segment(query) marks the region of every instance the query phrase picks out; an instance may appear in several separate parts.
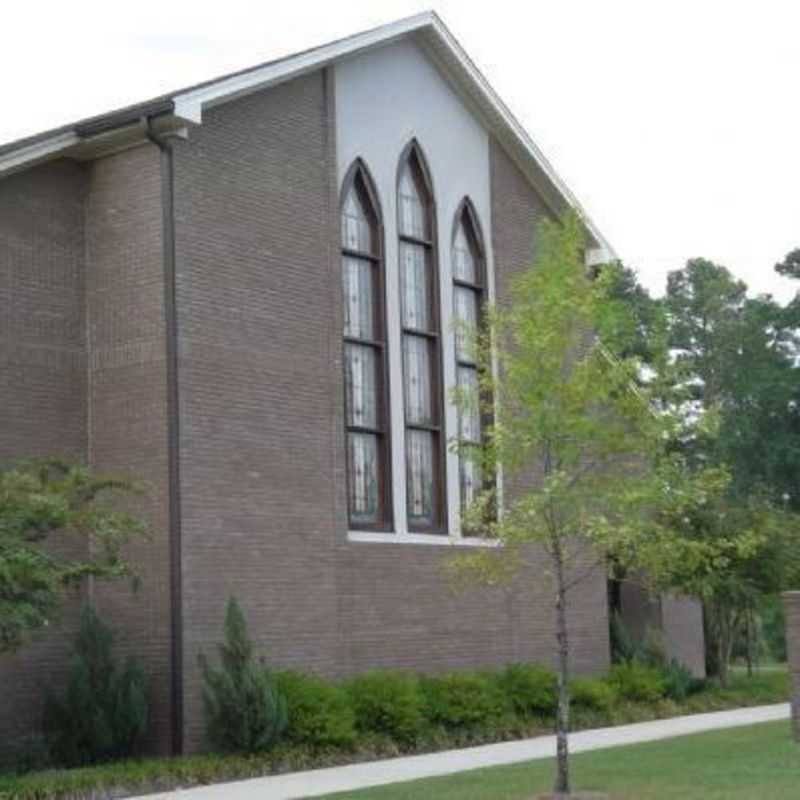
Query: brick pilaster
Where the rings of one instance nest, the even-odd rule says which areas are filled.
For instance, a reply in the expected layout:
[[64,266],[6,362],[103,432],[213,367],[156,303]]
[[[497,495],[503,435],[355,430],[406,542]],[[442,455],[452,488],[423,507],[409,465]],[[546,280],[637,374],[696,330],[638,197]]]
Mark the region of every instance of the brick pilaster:
[[788,660],[792,686],[791,690],[792,722],[795,739],[800,743],[800,591],[785,592],[783,598],[786,615],[786,629],[788,652]]

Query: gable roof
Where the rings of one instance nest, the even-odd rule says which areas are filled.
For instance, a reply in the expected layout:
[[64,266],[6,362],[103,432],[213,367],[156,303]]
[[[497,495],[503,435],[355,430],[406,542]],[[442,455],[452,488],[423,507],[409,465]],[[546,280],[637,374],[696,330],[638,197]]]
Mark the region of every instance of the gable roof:
[[386,25],[154,98],[148,101],[0,146],[0,176],[57,157],[91,158],[124,146],[132,140],[143,135],[143,124],[147,118],[163,130],[175,129],[190,124],[202,124],[203,112],[207,109],[324,67],[342,59],[374,49],[405,37],[412,37],[452,83],[470,109],[480,117],[556,214],[571,206],[580,214],[597,250],[593,260],[607,260],[615,257],[613,249],[533,140],[493,89],[446,26],[434,12],[425,12]]

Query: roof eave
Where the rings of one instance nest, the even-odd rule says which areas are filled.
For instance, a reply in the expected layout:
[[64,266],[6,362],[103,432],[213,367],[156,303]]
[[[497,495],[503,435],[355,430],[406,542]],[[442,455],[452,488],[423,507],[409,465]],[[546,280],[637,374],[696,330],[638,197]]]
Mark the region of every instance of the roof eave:
[[174,107],[171,99],[160,99],[155,101],[126,108],[119,111],[86,120],[65,128],[24,140],[18,146],[3,148],[0,152],[0,177],[30,168],[44,162],[65,156],[79,160],[91,159],[132,146],[146,139],[142,121],[146,119],[155,120],[157,129],[164,131],[179,129],[183,123],[172,114]]
[[577,199],[524,128],[494,90],[447,27],[434,12],[428,11],[315,49],[294,57],[176,94],[173,98],[176,116],[185,121],[200,125],[204,110],[252,92],[261,90],[311,71],[322,68],[342,58],[352,56],[389,43],[408,35],[416,35],[433,59],[458,82],[460,89],[468,95],[491,129],[499,133],[498,138],[508,149],[528,178],[541,189],[544,182],[559,199],[561,204],[550,197],[544,198],[554,212],[560,213],[566,205],[576,210],[589,233],[596,261],[608,261],[616,257],[614,250]]
[[329,65],[340,59],[383,46],[408,35],[414,35],[480,114],[532,183],[539,188],[550,208],[558,214],[568,205],[579,213],[592,240],[594,259],[604,262],[616,258],[614,250],[527,132],[514,116],[439,17],[430,10],[320,47],[196,86],[149,102],[91,119],[77,125],[0,149],[0,175],[25,168],[49,159],[77,153],[79,157],[92,157],[94,141],[112,148],[116,136],[123,142],[142,117],[159,117],[162,125],[173,128],[189,123],[201,125],[204,110]]

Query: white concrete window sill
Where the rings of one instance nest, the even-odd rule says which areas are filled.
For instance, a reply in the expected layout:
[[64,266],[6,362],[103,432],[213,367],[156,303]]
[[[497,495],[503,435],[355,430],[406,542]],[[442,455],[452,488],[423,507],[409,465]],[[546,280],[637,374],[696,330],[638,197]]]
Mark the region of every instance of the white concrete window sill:
[[366,543],[409,544],[452,547],[496,547],[500,544],[495,540],[478,537],[463,537],[455,535],[443,535],[403,532],[386,532],[348,531],[348,542]]

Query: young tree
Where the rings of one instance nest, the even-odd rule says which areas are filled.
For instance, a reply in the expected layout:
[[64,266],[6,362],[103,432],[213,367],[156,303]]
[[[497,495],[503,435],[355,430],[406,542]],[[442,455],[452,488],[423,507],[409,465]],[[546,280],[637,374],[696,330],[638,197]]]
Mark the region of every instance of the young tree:
[[[475,549],[449,563],[457,581],[492,583],[508,580],[528,559],[541,568],[542,556],[554,589],[554,626],[558,659],[557,766],[555,792],[567,793],[570,787],[568,754],[570,645],[567,614],[571,592],[596,568],[605,569],[609,561],[647,576],[652,590],[675,590],[717,598],[743,578],[747,564],[751,586],[762,580],[752,571],[761,555],[776,544],[782,521],[769,503],[755,504],[732,515],[727,506],[732,478],[725,466],[688,445],[713,436],[714,415],[689,415],[685,399],[696,383],[687,379],[686,362],[691,355],[706,395],[720,396],[726,383],[730,342],[746,289],[708,262],[695,261],[689,276],[671,277],[671,305],[651,302],[635,281],[635,275],[617,263],[589,274],[585,266],[583,228],[574,214],[557,223],[545,223],[539,231],[536,263],[512,282],[509,299],[500,307],[488,309],[483,330],[462,332],[473,340],[481,378],[476,393],[461,388],[453,394],[461,416],[481,413],[489,421],[483,446],[453,443],[486,477],[486,487],[465,512],[465,528],[495,539],[498,547]],[[502,470],[502,498],[492,478],[497,466]],[[682,352],[676,362],[669,341]]]
[[93,475],[89,469],[57,459],[24,462],[0,471],[0,653],[15,649],[23,643],[27,634],[42,628],[57,616],[64,592],[89,577],[101,579],[135,578],[132,566],[124,557],[123,546],[131,537],[146,534],[146,523],[135,515],[115,508],[108,501],[112,495],[128,495],[139,490],[131,481]]
[[610,279],[602,273],[592,280],[584,263],[584,233],[578,217],[569,214],[560,224],[546,222],[539,231],[537,257],[532,267],[514,279],[507,304],[487,310],[485,329],[472,335],[480,369],[479,392],[457,391],[453,396],[462,416],[481,410],[490,421],[483,448],[461,446],[463,456],[479,461],[484,475],[492,477],[496,464],[502,468],[503,498],[498,498],[490,480],[465,515],[466,527],[496,539],[498,547],[477,549],[450,562],[453,575],[458,581],[491,583],[506,580],[530,558],[539,565],[543,556],[554,591],[554,630],[557,643],[558,684],[556,792],[570,792],[568,753],[570,645],[567,617],[571,593],[596,568],[604,569],[607,554],[622,545],[621,555],[636,553],[631,541],[637,526],[621,524],[640,512],[641,500],[650,494],[638,484],[650,479],[648,466],[661,442],[662,419],[652,411],[644,390],[636,387],[640,362],[622,354],[622,332],[631,331],[625,304],[612,296]]

